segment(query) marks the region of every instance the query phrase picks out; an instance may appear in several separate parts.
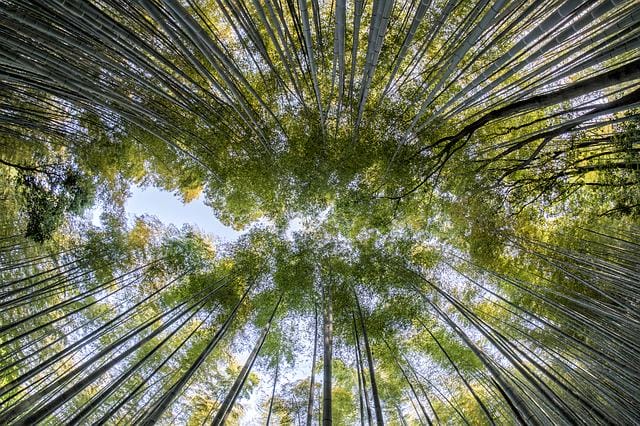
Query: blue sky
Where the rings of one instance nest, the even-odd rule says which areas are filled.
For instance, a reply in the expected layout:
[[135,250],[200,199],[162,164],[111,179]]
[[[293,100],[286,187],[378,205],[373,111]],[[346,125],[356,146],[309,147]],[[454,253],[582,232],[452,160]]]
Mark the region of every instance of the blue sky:
[[[164,224],[173,224],[179,227],[185,223],[195,225],[202,231],[226,241],[234,241],[241,233],[222,224],[215,217],[211,208],[205,205],[200,197],[187,204],[183,204],[181,200],[170,192],[164,191],[154,187],[141,187],[131,186],[131,195],[124,204],[127,215],[131,218],[145,214],[156,216]],[[99,222],[99,216],[102,209],[98,206],[93,212],[94,223]]]

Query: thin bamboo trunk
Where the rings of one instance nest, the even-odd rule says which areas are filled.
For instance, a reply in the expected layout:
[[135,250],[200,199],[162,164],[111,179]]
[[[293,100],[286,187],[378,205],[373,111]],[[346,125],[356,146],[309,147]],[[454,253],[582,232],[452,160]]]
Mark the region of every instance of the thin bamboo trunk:
[[280,363],[279,356],[278,357],[274,378],[271,396],[269,406],[268,413],[266,421],[266,425],[269,426],[272,414],[273,408],[273,404],[275,396],[276,387],[278,379]]
[[323,342],[324,346],[323,357],[323,401],[322,422],[323,426],[332,426],[332,357],[333,335],[333,318],[331,292],[331,283],[325,286],[325,293],[323,311]]
[[271,326],[274,317],[282,299],[281,295],[273,310],[266,326],[258,340],[231,388],[212,421],[212,425],[216,426],[225,423],[246,381],[258,355],[263,345]]
[[361,323],[366,352],[370,378],[371,382],[372,394],[374,402],[374,407],[376,415],[376,421],[378,426],[383,426],[384,422],[381,404],[376,383],[372,352],[369,341],[360,304],[356,293],[354,293]]
[[312,420],[312,415],[314,399],[315,391],[314,393],[315,381],[315,369],[317,353],[318,333],[318,324],[317,305],[314,305],[314,345],[311,366],[311,370],[309,391],[307,409],[307,413],[306,422],[307,426],[311,426]]

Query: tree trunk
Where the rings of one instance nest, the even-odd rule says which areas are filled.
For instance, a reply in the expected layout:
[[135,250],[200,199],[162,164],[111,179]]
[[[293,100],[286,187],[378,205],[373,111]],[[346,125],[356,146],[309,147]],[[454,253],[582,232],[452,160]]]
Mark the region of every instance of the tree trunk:
[[354,293],[358,310],[363,333],[364,340],[371,383],[372,393],[376,415],[376,421],[378,426],[383,426],[384,422],[382,412],[381,404],[378,393],[373,362],[372,354],[365,326],[362,312],[357,295]]
[[331,302],[331,283],[325,287],[325,293],[323,315],[323,341],[324,345],[323,360],[323,418],[322,422],[323,426],[332,426],[332,366],[333,316]]
[[282,299],[281,295],[274,308],[267,324],[240,372],[213,420],[211,425],[216,425],[225,424],[227,418],[231,411],[236,400],[242,389],[260,351],[263,345],[271,326],[274,316]]
[[369,403],[367,392],[366,379],[360,346],[360,341],[356,323],[355,319],[355,315],[352,314],[356,341],[356,356],[358,364],[359,374],[361,378],[362,382],[363,395],[364,401],[366,408],[368,423],[370,426],[372,423],[372,415]]
[[399,405],[395,405],[397,406],[395,407],[398,415],[398,418],[402,426],[408,426],[401,409]]
[[[388,342],[383,338],[385,344],[389,350],[389,352],[393,358],[402,375],[409,386],[411,391],[414,396],[419,407],[429,426],[432,426],[433,424],[427,412],[419,398],[413,384],[402,367],[395,354]],[[420,419],[419,415],[418,417],[419,421]]]
[[363,392],[362,380],[359,360],[359,353],[357,345],[359,345],[359,341],[357,331],[355,319],[355,316],[352,312],[352,316],[354,331],[354,343],[355,364],[357,376],[357,382],[359,402],[359,408],[361,424],[363,426],[365,425],[364,409]]
[[636,79],[640,76],[640,58],[629,63],[609,71],[581,81],[574,83],[556,91],[545,94],[535,96],[515,102],[487,113],[465,127],[456,135],[442,139],[435,144],[437,145],[442,142],[449,142],[446,146],[451,146],[466,137],[472,134],[481,127],[494,120],[517,114],[534,108],[539,109],[566,101],[574,98],[583,95],[615,85]]
[[[13,424],[20,425],[28,425],[37,423],[43,420],[61,406],[67,402],[121,361],[141,347],[181,318],[192,308],[201,309],[193,305],[184,309],[139,341],[97,369],[93,370],[85,377],[39,408]],[[28,399],[14,406],[2,416],[3,421],[13,420],[20,415],[22,410],[28,410],[30,405],[45,397],[61,384],[79,374],[90,367],[90,361],[85,363]],[[121,343],[123,343],[160,319],[165,315],[161,314],[147,322],[134,333],[130,333]],[[112,350],[108,347],[93,358],[101,357]]]
[[[102,426],[115,416],[116,413],[137,395],[141,392],[145,390],[150,386],[158,381],[164,379],[164,375],[155,381],[151,380],[181,349],[196,333],[201,327],[204,322],[201,322],[181,341],[163,361],[159,364],[143,379],[115,405],[113,406],[96,421],[94,421],[93,426]],[[141,418],[145,413],[141,413]]]
[[318,334],[317,329],[318,325],[317,310],[317,305],[314,305],[314,346],[311,367],[311,372],[309,392],[308,400],[307,413],[307,418],[306,422],[307,426],[311,426],[312,422],[312,414],[314,398],[315,372],[315,368],[317,353]]
[[78,410],[74,417],[64,422],[70,425],[75,425],[79,424],[96,409],[97,409],[102,402],[115,392],[117,392],[124,383],[149,359],[162,347],[199,312],[200,308],[193,311],[181,324],[169,333],[143,357],[128,369],[115,380],[97,394],[85,404],[83,408]]
[[417,319],[421,326],[427,331],[430,336],[434,341],[440,350],[445,356],[460,378],[463,382],[465,386],[470,392],[482,410],[490,424],[494,425],[495,423],[489,411],[485,405],[476,393],[473,388],[462,374],[454,360],[453,360],[437,338],[418,316]]
[[189,368],[161,397],[159,400],[154,403],[150,412],[143,417],[138,423],[142,425],[149,426],[154,425],[162,414],[179,394],[190,379],[226,333],[239,308],[245,299],[253,285],[249,285],[238,302],[221,327],[214,335],[206,346]]
[[269,426],[271,417],[272,415],[273,407],[273,403],[275,395],[276,386],[278,378],[279,372],[279,366],[280,360],[278,355],[278,357],[275,373],[272,391],[271,398],[269,406],[268,415],[266,421],[266,425]]

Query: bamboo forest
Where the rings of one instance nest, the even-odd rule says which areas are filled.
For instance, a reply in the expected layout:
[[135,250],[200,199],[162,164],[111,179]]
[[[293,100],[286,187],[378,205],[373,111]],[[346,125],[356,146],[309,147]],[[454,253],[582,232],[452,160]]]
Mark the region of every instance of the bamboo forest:
[[[631,0],[0,0],[0,425],[8,425],[554,425],[640,425],[640,1]],[[169,195],[178,207],[165,209],[186,218],[182,224],[161,219],[162,207],[149,204],[149,214],[133,214],[128,207],[133,193],[152,190]],[[205,230],[181,211],[192,203],[201,203],[209,220],[234,233],[233,239]]]

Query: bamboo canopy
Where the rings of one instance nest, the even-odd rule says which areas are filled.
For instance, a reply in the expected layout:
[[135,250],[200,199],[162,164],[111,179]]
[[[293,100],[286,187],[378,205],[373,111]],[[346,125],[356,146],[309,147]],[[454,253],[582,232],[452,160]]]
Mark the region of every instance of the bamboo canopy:
[[[640,395],[640,3],[631,0],[339,0],[0,0],[0,175],[7,184],[0,199],[0,424],[51,424],[417,424],[639,424]],[[101,189],[97,194],[122,209],[122,186],[155,184],[180,194],[201,193],[219,218],[238,229],[254,227],[234,243],[213,243],[193,230],[179,230],[140,217],[133,227],[107,207],[101,228],[69,217],[84,194],[76,188],[85,176]],[[61,230],[29,239],[45,226]],[[34,218],[17,208],[21,198]],[[55,207],[66,212],[47,222]]]

